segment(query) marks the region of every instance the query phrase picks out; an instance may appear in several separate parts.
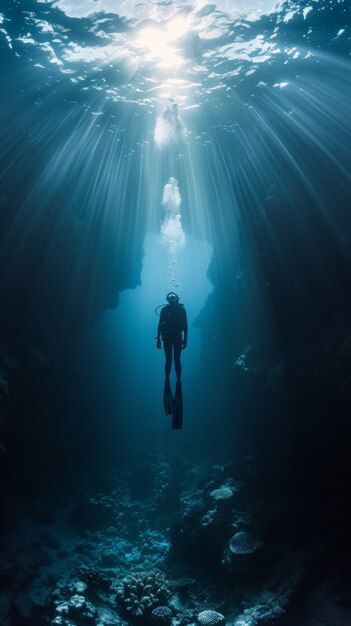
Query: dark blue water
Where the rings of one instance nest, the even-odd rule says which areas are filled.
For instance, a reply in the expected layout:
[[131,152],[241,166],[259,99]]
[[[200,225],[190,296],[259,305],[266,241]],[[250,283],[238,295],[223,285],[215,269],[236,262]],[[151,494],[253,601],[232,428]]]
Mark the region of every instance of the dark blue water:
[[[2,0],[0,7],[0,160],[0,435],[1,495],[4,506],[0,539],[1,625],[109,626],[135,624],[252,626],[263,623],[346,626],[351,622],[348,515],[351,369],[351,227],[350,2],[315,0],[304,2],[170,0],[166,2],[117,0]],[[188,345],[182,352],[183,429],[172,430],[172,417],[163,415],[164,353],[155,349],[158,319],[154,309],[174,290],[188,313]],[[175,391],[175,370],[171,369],[171,388]]]

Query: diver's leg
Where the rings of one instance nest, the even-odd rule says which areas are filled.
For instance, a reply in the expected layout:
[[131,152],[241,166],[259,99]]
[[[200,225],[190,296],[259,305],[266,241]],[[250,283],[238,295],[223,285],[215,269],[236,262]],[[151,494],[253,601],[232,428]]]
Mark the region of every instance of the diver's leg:
[[165,365],[165,376],[166,380],[168,380],[170,376],[172,363],[172,340],[168,338],[167,338],[163,340],[164,351],[166,360]]
[[177,380],[177,382],[181,382],[181,372],[182,370],[180,357],[181,359],[182,342],[182,338],[181,333],[174,338],[174,361]]

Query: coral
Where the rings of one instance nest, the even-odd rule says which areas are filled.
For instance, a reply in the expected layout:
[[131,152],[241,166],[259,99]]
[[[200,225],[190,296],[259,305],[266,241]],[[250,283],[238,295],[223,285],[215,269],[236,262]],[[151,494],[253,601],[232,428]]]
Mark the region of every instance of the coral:
[[197,516],[205,510],[205,505],[203,501],[203,493],[199,490],[192,491],[184,492],[181,495],[182,519],[185,520],[192,519]]
[[48,612],[51,616],[56,610],[56,607],[60,604],[66,601],[73,596],[78,595],[84,595],[87,585],[80,581],[68,582],[64,579],[58,581],[54,589],[50,594],[47,599],[46,603]]
[[185,555],[188,560],[203,562],[205,557],[208,563],[217,563],[221,559],[227,540],[233,532],[233,524],[236,518],[244,496],[239,493],[243,484],[238,482],[236,478],[230,475],[232,467],[227,468],[224,476],[223,467],[219,466],[210,469],[208,473],[204,472],[192,489],[181,493],[181,515],[176,519],[172,529],[171,540],[171,555]]
[[95,624],[97,615],[97,611],[93,605],[87,601],[83,595],[75,594],[67,601],[60,602],[56,605],[54,618],[50,621],[50,626],[89,626],[89,624]]
[[223,626],[225,623],[225,616],[220,613],[216,611],[212,610],[204,610],[198,614],[197,619],[198,623],[202,626]]
[[165,576],[159,571],[154,570],[152,571],[141,571],[135,572],[123,579],[117,590],[117,600],[128,612],[137,617],[148,613],[154,608],[161,605],[167,598],[169,594],[168,585]]
[[227,500],[233,497],[234,493],[233,489],[232,489],[226,485],[222,485],[222,486],[210,492],[210,496],[213,500],[218,501],[222,501]]
[[169,626],[171,623],[172,617],[172,613],[171,609],[166,606],[159,606],[155,608],[154,608],[151,614],[152,621],[156,624],[160,626]]
[[259,548],[263,545],[262,541],[250,533],[243,531],[237,533],[230,539],[229,544],[229,549],[232,554],[241,555],[246,555],[253,554]]
[[80,580],[87,584],[87,590],[101,590],[105,591],[109,589],[111,585],[110,579],[102,572],[98,568],[83,566],[85,567],[80,567],[77,571],[77,575]]
[[203,517],[201,521],[201,528],[205,528],[212,525],[216,522],[218,511],[216,507],[212,509],[209,509]]
[[206,512],[201,521],[201,527],[205,528],[215,524],[221,523],[224,518],[222,517],[231,510],[233,504],[232,499],[234,495],[238,490],[237,487],[225,483],[213,489],[213,480],[206,488],[210,487],[211,491],[205,495],[208,502],[207,505],[208,507]]

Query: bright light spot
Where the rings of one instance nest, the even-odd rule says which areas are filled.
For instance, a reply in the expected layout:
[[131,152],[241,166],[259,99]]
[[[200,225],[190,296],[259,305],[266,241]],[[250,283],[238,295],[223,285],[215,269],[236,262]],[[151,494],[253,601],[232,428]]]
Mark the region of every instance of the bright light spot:
[[146,27],[141,30],[135,43],[137,48],[147,51],[145,59],[149,61],[156,61],[158,67],[162,67],[166,68],[173,67],[177,68],[185,62],[176,46],[176,41],[186,33],[189,28],[189,24],[188,20],[181,18],[175,18],[162,27]]
[[288,11],[285,15],[283,21],[284,23],[288,23],[291,19],[293,19],[295,15],[298,12],[294,11]]
[[305,20],[307,16],[313,9],[313,7],[312,6],[308,6],[303,9],[303,16]]
[[189,29],[189,23],[188,19],[182,18],[175,18],[167,24],[166,28],[172,40],[176,40],[183,36]]

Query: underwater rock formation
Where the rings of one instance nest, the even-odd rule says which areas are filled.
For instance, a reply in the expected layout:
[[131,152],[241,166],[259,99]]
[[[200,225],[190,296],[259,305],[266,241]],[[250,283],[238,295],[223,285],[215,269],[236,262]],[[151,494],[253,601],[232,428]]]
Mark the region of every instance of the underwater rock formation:
[[113,523],[115,519],[115,512],[112,501],[103,494],[96,494],[98,495],[88,498],[82,499],[72,512],[71,519],[72,524],[81,526],[86,529],[93,530],[100,528],[102,526]]
[[271,592],[267,591],[263,592],[257,597],[253,599],[251,606],[247,607],[235,620],[233,626],[256,626],[260,623],[272,622],[276,619],[280,617],[285,613],[287,604],[294,589],[296,583],[288,580],[282,587],[275,592]]
[[204,486],[202,481],[201,487],[194,484],[192,490],[183,492],[181,496],[182,515],[178,522],[172,526],[172,550],[176,554],[180,551],[192,559],[216,563],[220,563],[224,549],[232,534],[233,524],[242,523],[244,518],[241,511],[242,503],[239,496],[241,484],[233,475],[223,476],[223,467],[213,468],[209,476],[209,480]]
[[[120,473],[118,478],[109,480],[104,492],[89,492],[74,505],[75,494],[62,517],[69,523],[60,527],[58,510],[52,508],[51,515],[36,514],[44,509],[39,502],[31,504],[30,528],[31,538],[29,543],[27,525],[12,535],[10,530],[6,545],[0,548],[0,582],[8,590],[0,602],[0,622],[6,626],[16,626],[26,622],[54,626],[126,626],[134,621],[162,626],[224,626],[225,621],[232,626],[254,626],[275,620],[288,610],[293,601],[295,590],[303,578],[304,552],[295,550],[291,557],[283,539],[273,530],[271,536],[267,531],[274,523],[274,512],[267,512],[266,503],[253,496],[247,484],[241,480],[240,466],[233,463],[225,466],[191,468],[189,464],[180,481],[184,489],[179,500],[177,491],[169,492],[167,512],[159,516],[151,502],[163,490],[150,484],[145,498],[134,499],[129,496],[130,472]],[[89,501],[107,506],[108,511],[113,511],[113,522],[107,517],[99,520],[99,530],[72,522],[71,511]],[[162,466],[166,486],[172,471],[172,461],[153,457],[142,465],[150,464],[148,475],[153,477]],[[214,505],[211,493],[224,487],[235,492],[233,496],[220,501],[232,504],[227,507]],[[222,563],[223,551],[229,554],[229,565]],[[212,518],[212,524],[204,525],[206,515]],[[258,537],[264,537],[265,550],[259,549],[262,542]],[[171,492],[174,497],[171,508]]]

